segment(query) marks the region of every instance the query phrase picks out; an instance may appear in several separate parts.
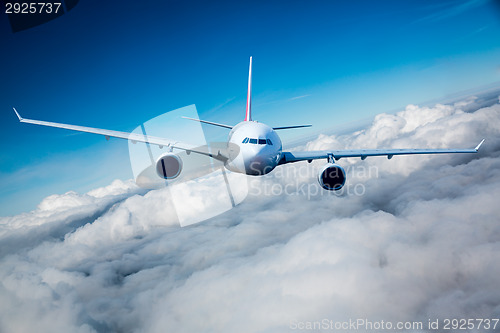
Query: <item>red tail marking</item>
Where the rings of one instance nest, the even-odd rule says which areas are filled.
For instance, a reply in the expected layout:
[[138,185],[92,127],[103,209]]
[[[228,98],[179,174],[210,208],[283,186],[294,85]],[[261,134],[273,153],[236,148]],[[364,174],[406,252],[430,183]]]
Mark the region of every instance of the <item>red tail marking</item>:
[[251,115],[251,95],[252,75],[252,57],[250,57],[249,73],[248,82],[247,100],[246,107],[246,112],[244,121],[250,121],[252,120]]

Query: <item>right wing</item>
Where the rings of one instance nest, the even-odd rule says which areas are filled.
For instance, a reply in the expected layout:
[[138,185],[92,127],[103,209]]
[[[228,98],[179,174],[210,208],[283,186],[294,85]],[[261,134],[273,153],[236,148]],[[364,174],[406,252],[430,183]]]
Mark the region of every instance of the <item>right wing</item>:
[[207,151],[204,151],[171,141],[167,139],[153,136],[110,130],[73,125],[58,123],[36,120],[22,118],[14,107],[13,108],[20,122],[65,129],[82,132],[104,135],[108,141],[110,137],[114,137],[129,140],[133,142],[142,142],[157,145],[161,148],[166,147],[182,150],[188,153],[192,152],[208,156],[223,162],[227,161],[228,157],[223,155],[219,150],[217,154],[214,154]]
[[484,138],[475,148],[469,149],[371,149],[349,150],[333,150],[311,151],[289,152],[283,152],[279,164],[284,164],[307,160],[310,161],[317,159],[328,159],[331,157],[336,160],[349,157],[360,157],[363,161],[366,157],[373,156],[385,156],[389,159],[396,155],[432,154],[443,154],[466,153],[477,153],[484,141]]

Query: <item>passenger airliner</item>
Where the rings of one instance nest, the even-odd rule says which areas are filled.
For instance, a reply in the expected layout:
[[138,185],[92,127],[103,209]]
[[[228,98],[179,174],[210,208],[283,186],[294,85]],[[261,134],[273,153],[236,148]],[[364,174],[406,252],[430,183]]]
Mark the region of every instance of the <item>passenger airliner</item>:
[[262,123],[252,120],[251,105],[252,71],[252,57],[250,57],[246,111],[244,120],[234,126],[197,119],[185,118],[207,124],[230,129],[227,144],[227,149],[214,152],[193,148],[162,138],[138,134],[42,121],[22,118],[14,107],[14,111],[21,122],[66,129],[103,135],[107,138],[114,137],[130,140],[134,142],[142,142],[157,145],[161,148],[167,147],[168,151],[156,160],[156,172],[159,177],[165,179],[176,179],[182,171],[182,159],[174,153],[174,150],[203,154],[222,162],[227,169],[235,172],[254,176],[267,174],[276,167],[283,164],[301,161],[311,161],[317,159],[325,159],[326,163],[320,170],[318,176],[318,182],[326,190],[339,190],[344,186],[346,179],[346,174],[344,169],[335,162],[342,158],[353,157],[359,157],[363,160],[370,156],[385,156],[389,159],[396,155],[431,154],[477,153],[484,139],[473,149],[372,149],[350,150],[331,150],[290,152],[282,151],[282,143],[276,131],[295,128],[308,127],[312,125],[305,125],[278,127],[271,127]]

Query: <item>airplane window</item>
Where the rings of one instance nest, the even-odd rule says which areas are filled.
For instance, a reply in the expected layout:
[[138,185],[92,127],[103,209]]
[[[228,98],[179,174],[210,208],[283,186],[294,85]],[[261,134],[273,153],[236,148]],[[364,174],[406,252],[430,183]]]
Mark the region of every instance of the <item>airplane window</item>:
[[249,140],[248,136],[247,138],[246,138],[241,142],[243,143],[247,143]]
[[269,145],[273,145],[270,139],[267,139],[267,144]]
[[252,144],[257,144],[257,139],[249,139],[249,142]]
[[264,144],[265,146],[266,142],[266,139],[259,139],[258,142],[260,144]]

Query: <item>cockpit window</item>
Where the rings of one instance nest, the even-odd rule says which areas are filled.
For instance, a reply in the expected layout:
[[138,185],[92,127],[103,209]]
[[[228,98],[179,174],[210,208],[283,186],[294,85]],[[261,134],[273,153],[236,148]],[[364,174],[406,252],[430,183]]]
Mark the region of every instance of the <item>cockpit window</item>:
[[250,138],[246,137],[242,142],[244,144],[248,143],[253,144],[266,145],[273,145],[270,139],[260,139]]

